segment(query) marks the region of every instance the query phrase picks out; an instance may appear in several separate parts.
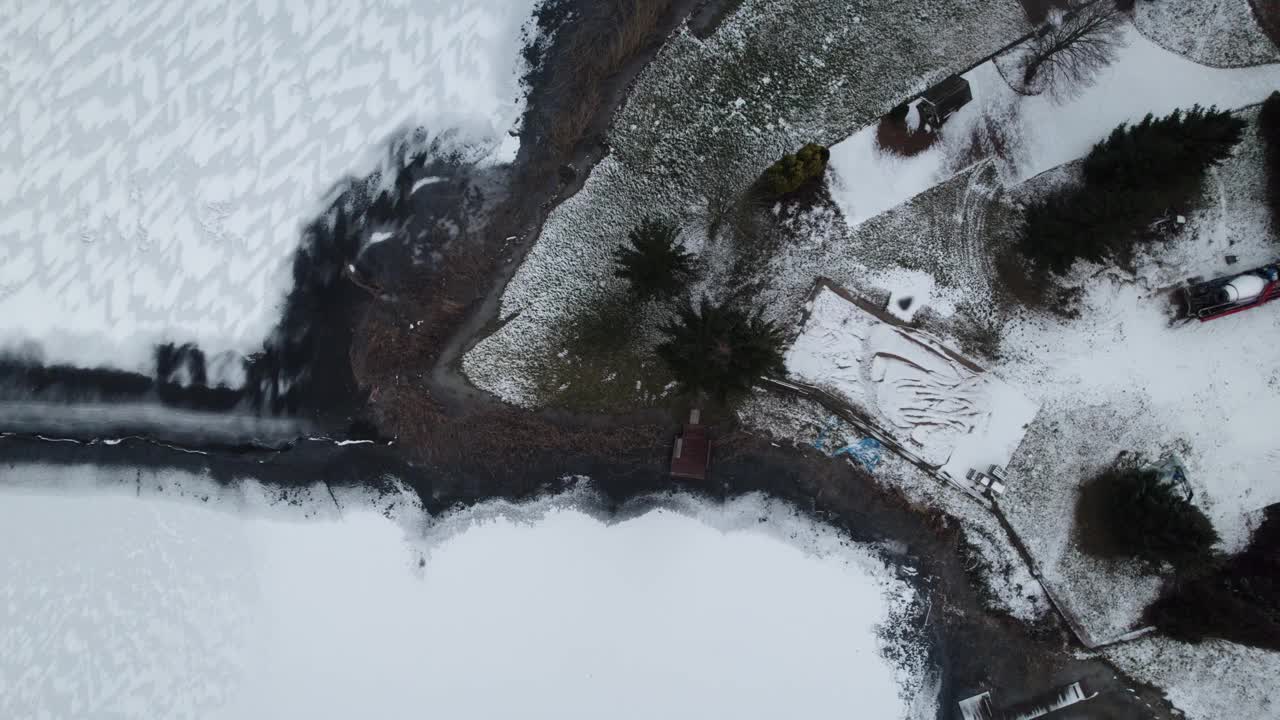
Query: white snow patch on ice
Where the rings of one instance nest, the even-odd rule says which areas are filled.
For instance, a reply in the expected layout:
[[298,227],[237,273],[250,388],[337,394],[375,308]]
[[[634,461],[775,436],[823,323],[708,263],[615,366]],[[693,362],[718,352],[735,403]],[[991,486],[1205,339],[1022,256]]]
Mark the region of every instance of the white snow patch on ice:
[[444,181],[446,178],[438,176],[425,176],[415,181],[411,189],[410,195],[411,194],[417,193],[421,188]]
[[[932,717],[936,712],[919,655],[903,664],[885,658],[882,631],[914,600],[914,593],[868,549],[776,502],[753,496],[715,507],[681,495],[666,500],[661,509],[609,525],[556,499],[528,507],[496,503],[434,520],[397,501],[338,491],[335,504],[323,486],[284,492],[250,484],[240,492],[192,479],[82,468],[21,467],[7,470],[0,508],[0,542],[6,549],[0,591],[0,715],[7,717],[309,717],[313,718],[402,717],[428,710],[443,717],[600,717],[705,717],[707,707],[729,717],[836,716],[855,706],[875,718]],[[210,503],[155,494],[152,483],[205,486]]]
[[0,237],[0,347],[38,342],[46,362],[101,365],[146,371],[156,341],[198,342],[206,353],[254,351],[274,324],[291,281],[289,260],[306,222],[322,209],[332,184],[349,174],[368,174],[383,158],[384,142],[406,128],[424,126],[434,135],[452,132],[454,141],[492,150],[521,117],[521,32],[538,0],[439,0],[425,5],[404,0],[280,3],[269,0],[232,0],[80,2],[0,0]]

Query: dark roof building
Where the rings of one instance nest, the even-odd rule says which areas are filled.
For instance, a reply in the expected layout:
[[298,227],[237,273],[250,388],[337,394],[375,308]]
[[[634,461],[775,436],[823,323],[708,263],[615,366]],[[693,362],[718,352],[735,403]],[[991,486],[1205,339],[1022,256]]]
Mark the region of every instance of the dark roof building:
[[973,99],[972,92],[968,81],[959,75],[952,75],[925,92],[918,104],[918,109],[924,122],[935,129],[941,127],[950,116]]
[[671,461],[670,474],[674,477],[686,479],[703,480],[707,479],[711,447],[710,439],[705,427],[700,424],[700,411],[696,409],[691,411],[689,423],[684,426],[682,434],[675,439]]

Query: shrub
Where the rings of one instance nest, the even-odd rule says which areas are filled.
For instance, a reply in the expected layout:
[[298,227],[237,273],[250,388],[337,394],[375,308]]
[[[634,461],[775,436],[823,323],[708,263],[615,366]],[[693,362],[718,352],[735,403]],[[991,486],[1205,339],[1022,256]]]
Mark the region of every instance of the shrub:
[[1258,129],[1264,144],[1267,181],[1267,199],[1273,216],[1273,227],[1277,236],[1280,236],[1280,91],[1270,95],[1264,103],[1258,119]]
[[827,147],[810,142],[794,155],[788,154],[765,170],[759,182],[760,189],[765,196],[772,198],[779,198],[795,193],[823,177],[831,154]]
[[677,239],[679,230],[675,225],[659,220],[647,219],[629,233],[630,246],[620,245],[614,250],[615,268],[614,275],[629,281],[632,291],[639,299],[671,298],[682,290],[692,274],[692,257]]
[[1218,637],[1242,644],[1280,651],[1280,506],[1272,506],[1245,551],[1228,560],[1217,573],[1176,585],[1147,609],[1146,620],[1171,637],[1188,642],[1198,642],[1208,637]]
[[1094,147],[1083,162],[1084,185],[1055,191],[1026,208],[1019,249],[1039,269],[1065,274],[1078,258],[1099,262],[1108,259],[1127,260],[1140,236],[1136,230],[1164,211],[1191,201],[1206,170],[1231,155],[1232,148],[1242,140],[1246,123],[1228,112],[1195,107],[1186,113],[1180,110],[1158,120],[1149,114],[1139,125],[1121,125]]
[[715,305],[704,297],[698,307],[687,304],[678,310],[676,317],[660,327],[666,338],[657,348],[657,354],[668,366],[687,391],[705,392],[722,402],[749,389],[760,376],[771,373],[784,373],[781,330],[763,319],[759,310],[752,313],[725,304]]
[[1212,549],[1219,538],[1209,519],[1175,485],[1164,481],[1156,471],[1116,467],[1102,473],[1083,487],[1078,511],[1084,533],[1081,548],[1095,555],[1133,557],[1156,567],[1166,562],[1183,571],[1194,571],[1207,565],[1212,559]]

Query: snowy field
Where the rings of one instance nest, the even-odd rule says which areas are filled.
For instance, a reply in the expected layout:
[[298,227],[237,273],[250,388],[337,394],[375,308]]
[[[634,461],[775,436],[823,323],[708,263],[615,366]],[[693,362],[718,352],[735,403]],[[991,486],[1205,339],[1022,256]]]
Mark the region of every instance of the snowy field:
[[[869,550],[773,501],[756,498],[713,507],[679,495],[661,502],[663,509],[607,524],[573,507],[574,496],[522,506],[492,504],[443,518],[428,519],[412,501],[339,491],[334,501],[322,486],[283,493],[248,484],[240,491],[213,488],[196,478],[145,472],[27,466],[8,469],[0,499],[0,542],[5,548],[0,613],[0,717],[220,718],[275,717],[404,717],[424,713],[453,718],[833,717],[859,713],[878,718],[934,718],[937,692],[918,653],[886,636],[915,637],[901,622],[915,595]],[[882,655],[891,644],[905,659],[891,662]]]
[[1264,33],[1255,18],[1249,0],[1160,0],[1156,2],[1141,1],[1135,5],[1135,23],[1142,33],[1160,45],[1202,64],[1220,67],[1235,67],[1280,62],[1280,51]]
[[858,409],[910,451],[954,481],[964,482],[969,469],[985,471],[992,465],[1006,466],[1039,408],[1015,388],[966,361],[925,332],[883,322],[825,286],[814,296],[806,323],[784,358],[789,376],[831,391]]
[[[1127,449],[1154,458],[1172,451],[1188,463],[1198,502],[1212,518],[1230,551],[1247,540],[1246,514],[1280,499],[1280,487],[1270,480],[1278,449],[1267,416],[1280,400],[1280,357],[1265,339],[1276,336],[1280,316],[1266,308],[1215,323],[1169,328],[1168,290],[1192,275],[1212,277],[1274,261],[1276,251],[1266,203],[1260,142],[1251,128],[1233,159],[1208,174],[1203,197],[1182,235],[1139,259],[1137,274],[1082,265],[1066,284],[1083,288],[1079,318],[1070,321],[1036,312],[1005,313],[995,287],[994,233],[1018,221],[1010,206],[1071,175],[1071,167],[1044,172],[1083,153],[1120,121],[1199,102],[1235,107],[1259,101],[1280,84],[1280,65],[1242,70],[1218,70],[1196,66],[1129,31],[1126,55],[1078,99],[1056,107],[1046,98],[1017,98],[1010,108],[989,95],[1010,92],[991,64],[970,73],[976,101],[948,124],[941,140],[926,155],[901,161],[884,158],[873,147],[874,127],[849,141],[863,143],[862,156],[879,160],[855,164],[860,190],[840,198],[851,187],[846,178],[831,184],[844,213],[819,207],[791,220],[796,234],[755,275],[765,286],[758,299],[779,322],[794,323],[816,276],[879,298],[912,295],[925,295],[923,323],[947,335],[976,327],[989,329],[1003,360],[992,368],[1043,407],[1012,464],[1010,488],[1001,505],[1059,595],[1096,640],[1107,640],[1135,627],[1143,607],[1159,590],[1160,578],[1140,575],[1133,566],[1095,561],[1076,550],[1073,534],[1077,486]],[[973,151],[972,130],[1000,136],[1007,151],[952,173]],[[1038,179],[1003,190],[1030,175]],[[1237,265],[1226,265],[1225,256],[1237,255]],[[909,180],[895,187],[899,173]]]
[[[873,478],[887,489],[901,493],[911,504],[923,510],[939,509],[959,522],[965,543],[971,551],[968,570],[978,578],[985,602],[990,609],[1030,623],[1042,620],[1050,611],[1049,601],[1026,564],[1012,546],[1007,534],[993,513],[965,494],[927,474],[919,468],[894,454],[885,452],[873,473]],[[855,444],[864,438],[858,430],[829,414],[822,406],[806,400],[778,396],[759,390],[739,406],[738,415],[744,424],[796,445],[810,447],[821,439],[830,447]]]
[[[975,99],[948,120],[935,144],[920,155],[902,158],[876,146],[876,125],[868,126],[832,148],[831,169],[832,194],[848,222],[855,226],[948,179],[975,162],[996,156],[996,146],[1001,148],[997,161],[1003,183],[1010,186],[1083,156],[1122,122],[1138,122],[1148,113],[1161,115],[1197,104],[1236,108],[1260,102],[1280,86],[1280,65],[1240,69],[1218,69],[1197,64],[1155,44],[1130,26],[1125,34],[1125,45],[1115,63],[1100,72],[1092,86],[1061,102],[1046,95],[1027,97],[1014,92],[1000,75],[993,60],[965,74]],[[1166,7],[1168,3],[1139,2],[1139,7]]]
[[[714,282],[730,259],[731,241],[706,237],[716,210],[740,195],[768,164],[808,142],[835,143],[888,110],[899,98],[921,91],[950,71],[993,52],[1030,29],[1017,0],[975,3],[964,0],[940,0],[910,13],[890,0],[855,5],[836,0],[748,0],[709,38],[702,41],[685,32],[675,36],[636,82],[610,133],[611,154],[595,168],[583,189],[552,212],[539,239],[503,295],[499,316],[508,323],[465,355],[463,369],[470,381],[514,404],[533,406],[554,402],[561,383],[550,376],[576,374],[565,328],[590,309],[622,300],[625,284],[612,276],[611,251],[646,216],[667,216],[685,226],[684,242],[710,265],[706,291],[719,292]],[[668,380],[618,376],[615,382],[628,387],[640,380],[634,400],[659,395]],[[638,326],[652,327],[660,315],[655,307],[629,309]],[[911,52],[884,52],[890,43]]]
[[[1139,260],[1136,275],[1081,266],[1069,281],[1084,288],[1079,317],[1070,321],[1028,313],[1004,326],[1004,359],[995,370],[1025,388],[1044,408],[1010,469],[1012,489],[1001,505],[1048,578],[1100,641],[1134,628],[1146,602],[1157,595],[1162,578],[1142,575],[1134,565],[1100,561],[1080,553],[1073,537],[1078,485],[1112,462],[1120,451],[1139,452],[1151,460],[1174,453],[1185,463],[1197,503],[1212,520],[1229,552],[1248,542],[1250,513],[1280,500],[1274,469],[1280,450],[1270,419],[1280,402],[1280,354],[1269,340],[1280,332],[1280,314],[1272,305],[1211,322],[1169,326],[1169,289],[1193,274],[1214,277],[1275,260],[1276,246],[1266,203],[1261,141],[1250,126],[1235,156],[1210,173],[1202,199],[1182,234]],[[1226,265],[1226,254],[1238,255],[1237,265]]]
[[1106,658],[1132,678],[1161,687],[1169,700],[1191,720],[1216,720],[1280,717],[1280,701],[1276,696],[1276,679],[1280,677],[1280,653],[1251,648],[1219,640],[1210,640],[1200,644],[1189,644],[1155,636],[1107,649]]
[[515,140],[507,135],[521,115],[522,32],[538,0],[437,0],[426,5],[401,0],[289,3],[260,0],[169,2],[146,0],[95,2],[0,0],[0,213],[0,351],[16,349],[47,361],[148,371],[156,342],[198,342],[208,355],[256,350],[279,317],[280,304],[291,285],[290,261],[303,225],[324,208],[334,188],[347,174],[365,175],[384,162],[387,143],[403,131],[423,127],[436,138],[444,134],[494,160],[513,158]]

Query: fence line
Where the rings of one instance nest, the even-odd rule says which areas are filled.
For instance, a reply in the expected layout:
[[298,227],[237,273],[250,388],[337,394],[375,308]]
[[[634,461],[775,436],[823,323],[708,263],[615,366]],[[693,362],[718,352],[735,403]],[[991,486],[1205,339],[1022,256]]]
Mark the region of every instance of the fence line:
[[1143,627],[1106,640],[1096,640],[1075,615],[1061,601],[1045,580],[1034,558],[999,508],[991,499],[940,473],[937,469],[903,446],[849,403],[818,387],[803,383],[762,376],[759,383],[767,389],[813,401],[867,435],[875,439],[898,455],[940,482],[959,488],[993,514],[1009,538],[1010,543],[1026,565],[1057,614],[1083,647],[1090,651],[1134,640],[1154,631],[1153,627]]

